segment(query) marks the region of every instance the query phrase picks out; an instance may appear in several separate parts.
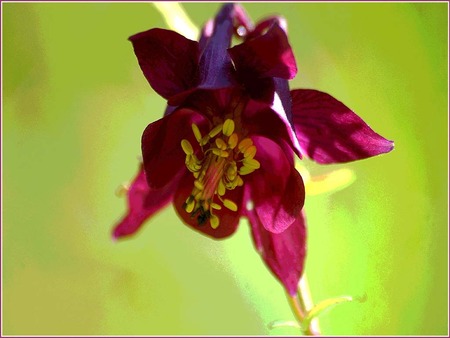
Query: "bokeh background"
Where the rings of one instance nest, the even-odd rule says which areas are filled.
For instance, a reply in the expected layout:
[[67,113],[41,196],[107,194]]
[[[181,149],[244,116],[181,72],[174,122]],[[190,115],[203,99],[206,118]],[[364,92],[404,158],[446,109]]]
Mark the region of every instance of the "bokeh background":
[[[153,27],[167,27],[160,13],[151,4],[97,3],[2,3],[3,87],[2,112],[3,118],[2,307],[3,335],[104,335],[299,334],[295,328],[266,328],[272,320],[293,319],[282,287],[270,274],[253,248],[245,220],[236,235],[226,241],[213,241],[188,229],[178,220],[171,206],[155,216],[132,239],[113,242],[109,232],[125,211],[125,199],[115,196],[116,188],[135,174],[139,162],[141,133],[147,124],[161,117],[166,102],[151,90],[141,73],[127,37]],[[345,165],[324,167],[304,162],[314,176],[342,167],[352,169],[358,179],[344,190],[306,198],[309,227],[307,273],[314,301],[341,295],[352,295],[366,301],[342,304],[320,317],[323,333],[331,335],[442,335],[448,333],[448,257],[447,198],[448,61],[447,37],[448,3],[253,3],[244,5],[254,20],[277,13],[287,17],[291,42],[300,70],[290,87],[314,88],[330,93],[350,106],[380,134],[395,141],[396,149],[390,154]],[[219,3],[189,3],[182,5],[198,27],[217,12]]]

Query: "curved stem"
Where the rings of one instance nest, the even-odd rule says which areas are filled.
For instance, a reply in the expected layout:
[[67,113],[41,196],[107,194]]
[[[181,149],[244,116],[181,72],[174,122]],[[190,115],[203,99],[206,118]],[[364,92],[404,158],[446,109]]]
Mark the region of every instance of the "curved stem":
[[[298,288],[298,292],[297,296],[299,300],[300,305],[305,313],[311,310],[314,306],[311,295],[307,278],[305,273],[299,283]],[[307,335],[321,335],[318,318],[313,318],[306,332]]]
[[[296,296],[287,295],[288,300],[292,310],[298,322],[302,325],[307,314],[309,310],[313,307],[313,303],[311,297],[309,287],[307,282],[306,275],[303,276],[299,283],[298,288],[298,292]],[[314,318],[308,327],[304,329],[305,335],[314,336],[320,335],[320,329],[318,319]]]

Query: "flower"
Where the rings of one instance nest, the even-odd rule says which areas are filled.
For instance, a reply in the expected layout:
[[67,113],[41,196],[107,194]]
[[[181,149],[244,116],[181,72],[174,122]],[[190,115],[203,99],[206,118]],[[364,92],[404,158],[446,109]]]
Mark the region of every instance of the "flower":
[[[153,29],[130,37],[141,69],[154,90],[169,101],[164,118],[148,125],[142,136],[143,163],[128,192],[128,213],[114,229],[113,236],[117,238],[134,234],[147,219],[164,206],[172,202],[180,218],[193,229],[215,239],[228,237],[235,232],[241,215],[248,218],[254,243],[263,260],[291,295],[295,295],[304,266],[306,250],[306,225],[302,210],[305,194],[303,179],[294,167],[294,154],[301,158],[302,154],[320,163],[339,163],[369,157],[390,151],[393,146],[391,142],[378,135],[347,107],[327,94],[312,90],[289,90],[288,80],[295,76],[297,69],[292,50],[288,42],[284,20],[274,17],[263,20],[254,27],[241,7],[235,4],[225,4],[216,17],[205,25],[199,42],[189,40],[174,32],[161,29]],[[238,34],[244,40],[241,44],[231,47],[232,34]]]

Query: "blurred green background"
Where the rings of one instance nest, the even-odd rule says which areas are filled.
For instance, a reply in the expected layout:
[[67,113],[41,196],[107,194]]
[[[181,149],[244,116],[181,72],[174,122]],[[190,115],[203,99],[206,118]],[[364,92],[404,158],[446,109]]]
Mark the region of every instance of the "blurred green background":
[[[111,229],[125,211],[125,199],[115,196],[116,188],[135,174],[140,153],[140,136],[147,124],[161,117],[166,102],[152,91],[141,73],[127,37],[153,27],[168,27],[152,4],[94,3],[88,4],[2,3],[3,63],[3,226],[2,230],[3,286],[3,335],[104,335],[299,334],[294,328],[267,329],[267,324],[276,319],[293,319],[282,287],[269,273],[252,246],[247,223],[243,221],[235,237],[217,243],[190,230],[178,220],[171,206],[159,213],[133,238],[115,243],[110,238]],[[448,321],[447,132],[448,120],[447,3],[300,3],[253,3],[244,5],[254,21],[275,12],[287,17],[291,41],[300,71],[290,87],[314,88],[330,93],[353,109],[380,134],[395,141],[396,149],[390,154],[341,166],[320,166],[305,162],[313,175],[344,167],[353,169],[358,179],[349,188],[333,193],[307,197],[306,207],[309,224],[308,251],[306,269],[314,301],[345,294],[365,298],[365,302],[346,303],[321,316],[322,333],[333,335],[447,335]],[[196,25],[200,25],[215,14],[220,4],[188,3],[183,6]]]

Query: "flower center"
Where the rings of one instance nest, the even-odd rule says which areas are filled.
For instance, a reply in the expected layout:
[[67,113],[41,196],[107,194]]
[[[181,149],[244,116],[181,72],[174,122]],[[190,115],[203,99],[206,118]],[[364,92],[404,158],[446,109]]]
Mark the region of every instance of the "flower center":
[[260,163],[255,158],[256,148],[250,138],[243,138],[239,143],[239,136],[235,131],[235,124],[231,118],[216,126],[207,134],[203,137],[196,123],[191,126],[195,137],[201,148],[201,157],[197,157],[190,142],[184,138],[181,142],[181,146],[186,155],[186,166],[195,178],[194,185],[192,192],[182,207],[193,217],[197,217],[198,225],[203,225],[209,219],[211,227],[215,229],[220,225],[220,219],[214,212],[225,207],[230,210],[236,212],[239,208],[232,200],[225,198],[227,190],[232,190],[243,185],[244,181],[241,177],[251,173],[260,167]]

